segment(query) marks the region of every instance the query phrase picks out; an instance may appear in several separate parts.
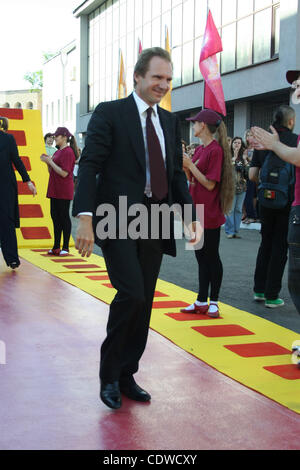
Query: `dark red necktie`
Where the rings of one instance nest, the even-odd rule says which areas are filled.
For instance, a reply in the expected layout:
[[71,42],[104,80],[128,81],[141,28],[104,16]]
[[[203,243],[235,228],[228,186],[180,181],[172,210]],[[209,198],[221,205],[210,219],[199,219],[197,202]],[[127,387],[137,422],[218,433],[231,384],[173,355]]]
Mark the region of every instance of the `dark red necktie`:
[[151,107],[147,109],[146,130],[147,142],[149,157],[151,188],[152,196],[155,200],[160,201],[164,199],[167,195],[168,191],[168,186],[167,177],[161,146],[152,121],[151,116],[153,109]]

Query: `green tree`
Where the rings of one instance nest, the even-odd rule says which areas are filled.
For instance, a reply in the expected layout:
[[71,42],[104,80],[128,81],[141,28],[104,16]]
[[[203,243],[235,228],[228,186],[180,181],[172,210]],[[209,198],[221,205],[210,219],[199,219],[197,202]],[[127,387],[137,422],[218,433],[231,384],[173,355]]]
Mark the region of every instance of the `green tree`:
[[28,81],[31,85],[31,91],[33,91],[38,90],[43,88],[43,71],[41,70],[34,72],[29,72],[24,75],[24,80]]

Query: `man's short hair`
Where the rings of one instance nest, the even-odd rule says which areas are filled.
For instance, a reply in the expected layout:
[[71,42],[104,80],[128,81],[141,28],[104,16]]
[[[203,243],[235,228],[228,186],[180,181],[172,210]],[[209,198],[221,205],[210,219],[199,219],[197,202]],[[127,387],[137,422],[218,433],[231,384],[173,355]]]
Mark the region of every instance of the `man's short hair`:
[[[141,53],[137,61],[134,69],[134,73],[144,77],[149,69],[149,64],[152,58],[155,57],[159,57],[170,63],[173,69],[173,66],[172,61],[169,52],[159,47],[154,47],[152,48],[144,49]],[[137,83],[135,79],[134,78],[134,85],[135,87]]]
[[288,105],[281,105],[276,110],[274,114],[274,120],[273,125],[278,126],[282,126],[287,127],[288,124],[290,119],[294,119],[295,117],[295,110],[291,107]]
[[54,137],[52,133],[48,133],[44,135],[44,142],[46,143],[47,138],[52,137]]

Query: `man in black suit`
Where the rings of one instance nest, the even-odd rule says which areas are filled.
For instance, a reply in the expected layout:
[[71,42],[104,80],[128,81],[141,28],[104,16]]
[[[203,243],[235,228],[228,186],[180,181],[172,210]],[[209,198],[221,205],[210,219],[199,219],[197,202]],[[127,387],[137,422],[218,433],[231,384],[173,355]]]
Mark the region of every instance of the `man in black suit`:
[[[137,385],[133,377],[138,369],[139,362],[146,345],[154,293],[162,259],[163,252],[176,257],[176,248],[173,231],[168,239],[163,239],[161,229],[159,238],[135,239],[121,236],[124,227],[117,225],[117,236],[101,239],[97,226],[103,218],[102,204],[109,204],[116,210],[116,220],[120,222],[125,213],[120,214],[119,197],[126,196],[128,208],[135,204],[144,204],[150,211],[153,204],[164,203],[171,206],[174,202],[182,206],[193,203],[189,193],[185,175],[182,170],[182,154],[180,126],[177,116],[157,106],[169,90],[172,77],[172,66],[170,55],[161,48],[145,49],[140,56],[134,71],[135,92],[127,98],[111,102],[102,103],[96,107],[88,126],[86,144],[81,157],[78,178],[78,184],[73,207],[73,215],[79,217],[76,246],[82,256],[89,256],[92,252],[94,240],[102,249],[111,283],[118,292],[111,304],[107,328],[107,336],[101,347],[100,376],[101,386],[100,396],[105,404],[114,409],[121,407],[121,393],[134,400],[146,402],[151,399],[150,394]],[[192,205],[192,215],[189,226],[190,232],[195,234],[193,243],[200,242],[201,228],[196,219],[195,209]]]
[[1,176],[0,195],[0,236],[1,248],[3,256],[7,265],[13,269],[19,268],[20,263],[18,251],[16,232],[16,228],[20,227],[20,220],[18,200],[18,191],[16,178],[14,168],[18,171],[23,181],[26,182],[31,193],[35,196],[37,192],[35,187],[31,180],[19,155],[18,150],[14,136],[8,133],[9,124],[8,119],[4,117],[0,117],[0,172]]

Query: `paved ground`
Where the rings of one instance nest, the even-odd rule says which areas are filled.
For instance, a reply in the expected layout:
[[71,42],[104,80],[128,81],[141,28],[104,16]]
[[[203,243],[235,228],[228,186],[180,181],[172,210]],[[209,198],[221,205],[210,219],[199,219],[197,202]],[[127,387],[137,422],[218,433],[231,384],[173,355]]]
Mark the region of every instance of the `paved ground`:
[[[290,298],[287,286],[287,266],[284,275],[282,289],[280,296],[285,300],[285,306],[277,309],[268,309],[262,304],[258,304],[253,301],[253,280],[256,258],[260,242],[260,234],[258,230],[245,229],[241,229],[240,233],[243,238],[239,239],[228,240],[225,236],[224,231],[222,228],[220,251],[224,269],[224,274],[220,297],[220,301],[262,317],[299,333],[300,333],[300,318]],[[177,240],[177,257],[173,258],[168,256],[164,257],[159,278],[196,292],[198,289],[198,284],[197,265],[194,253],[184,249],[185,244],[185,240]],[[77,221],[73,218],[73,235],[75,238]],[[102,256],[101,249],[95,245],[94,252]]]

